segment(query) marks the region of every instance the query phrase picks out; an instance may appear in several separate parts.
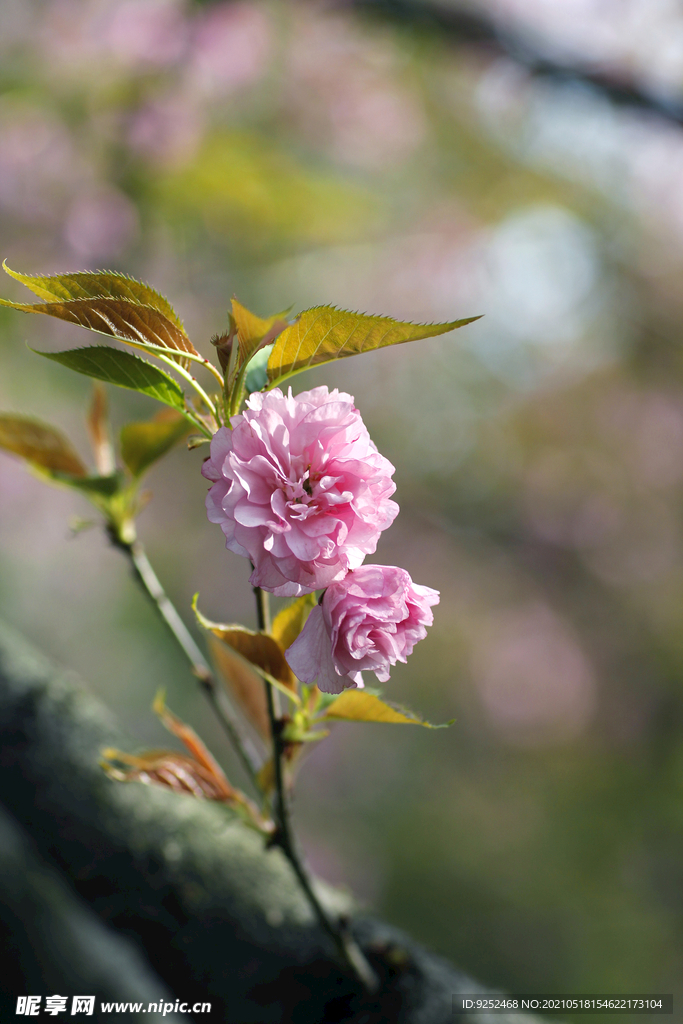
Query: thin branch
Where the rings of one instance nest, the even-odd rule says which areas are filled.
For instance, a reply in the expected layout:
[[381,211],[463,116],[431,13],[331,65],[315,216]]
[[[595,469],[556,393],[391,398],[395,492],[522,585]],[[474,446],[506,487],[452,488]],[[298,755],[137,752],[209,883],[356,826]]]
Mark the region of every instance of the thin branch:
[[[273,812],[276,830],[270,845],[278,845],[290,863],[305,895],[309,902],[322,928],[332,940],[340,956],[368,992],[378,989],[378,979],[357,943],[342,922],[333,921],[319,900],[298,852],[292,832],[283,767],[284,759],[284,746],[282,738],[282,721],[276,717],[273,691],[272,686],[264,679],[269,720],[273,746],[273,758],[275,782],[275,798]],[[257,609],[258,630],[267,633],[270,629],[269,594],[258,587],[254,587]]]
[[380,18],[437,33],[440,37],[483,46],[494,52],[503,53],[512,60],[525,67],[535,76],[587,84],[618,106],[647,110],[668,121],[683,125],[683,104],[673,92],[668,97],[659,92],[649,91],[640,84],[627,67],[595,70],[595,63],[588,56],[583,64],[580,58],[573,61],[557,59],[549,53],[541,52],[529,33],[525,34],[522,26],[516,29],[465,4],[440,0],[337,0],[336,6],[361,12]]
[[193,672],[210,702],[239,757],[244,768],[255,787],[259,790],[256,778],[260,763],[239,724],[225,709],[218,698],[219,687],[207,661],[176,609],[165,592],[139,540],[125,541],[110,527],[108,532],[114,546],[126,555],[132,567],[134,576],[161,616],[190,663]]

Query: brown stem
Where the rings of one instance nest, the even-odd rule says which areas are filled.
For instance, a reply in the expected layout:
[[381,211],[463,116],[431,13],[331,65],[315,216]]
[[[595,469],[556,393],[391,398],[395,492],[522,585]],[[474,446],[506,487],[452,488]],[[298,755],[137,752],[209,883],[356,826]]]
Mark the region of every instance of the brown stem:
[[259,762],[239,724],[222,705],[219,698],[219,687],[209,665],[176,609],[165,592],[148,558],[141,542],[137,539],[130,541],[121,538],[111,526],[108,532],[113,545],[125,554],[131,565],[134,577],[159,613],[189,661],[193,672],[210,702],[253,784],[258,788],[256,778],[259,767]]
[[[276,828],[270,844],[279,846],[291,865],[304,893],[316,916],[320,925],[332,940],[342,960],[346,964],[368,992],[378,989],[378,979],[360,948],[346,928],[331,918],[321,903],[313,888],[311,880],[297,849],[292,831],[284,773],[284,746],[282,736],[282,723],[276,716],[273,689],[268,680],[264,681],[273,748],[273,756],[275,783],[275,796],[273,812]],[[266,633],[270,628],[269,595],[259,587],[253,587],[256,599],[258,630]]]

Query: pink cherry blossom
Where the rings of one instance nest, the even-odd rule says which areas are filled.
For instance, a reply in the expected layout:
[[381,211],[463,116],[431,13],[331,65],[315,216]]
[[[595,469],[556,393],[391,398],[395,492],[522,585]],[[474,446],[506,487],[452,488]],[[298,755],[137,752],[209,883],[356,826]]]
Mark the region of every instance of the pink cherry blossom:
[[385,682],[397,661],[405,662],[417,642],[426,636],[426,627],[434,622],[431,607],[439,602],[439,593],[431,588],[414,584],[406,571],[395,566],[367,565],[348,573],[344,579],[327,587],[321,604],[314,608],[297,640],[286,650],[286,660],[301,682],[316,683],[324,692],[337,693],[350,686],[363,687],[361,671],[373,671],[381,682]]
[[377,451],[350,395],[322,386],[296,396],[284,395],[279,389],[250,395],[245,412],[231,419],[232,429],[220,428],[211,441],[211,455],[201,471],[213,484],[206,499],[208,518],[222,527],[228,549],[250,559],[255,567],[250,582],[280,596],[292,596],[326,587],[360,565],[366,555],[375,551],[380,533],[389,526],[398,513],[398,505],[389,498],[396,488],[391,478],[395,467]]

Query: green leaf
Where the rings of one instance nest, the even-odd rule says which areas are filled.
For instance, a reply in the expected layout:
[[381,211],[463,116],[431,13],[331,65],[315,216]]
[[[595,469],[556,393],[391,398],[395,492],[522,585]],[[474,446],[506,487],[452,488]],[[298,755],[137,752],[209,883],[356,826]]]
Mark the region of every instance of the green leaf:
[[120,472],[105,476],[70,477],[59,473],[54,473],[54,479],[64,483],[71,487],[81,491],[87,496],[94,498],[100,497],[109,498],[116,494],[121,488],[123,482]]
[[121,457],[133,476],[140,476],[188,433],[190,426],[184,416],[174,410],[162,410],[149,421],[126,424],[121,431]]
[[32,351],[80,373],[109,383],[145,394],[185,414],[184,395],[179,385],[170,375],[144,360],[127,352],[106,346],[91,346],[57,353]]
[[19,304],[0,298],[0,304],[20,311],[50,315],[101,334],[114,337],[123,342],[143,349],[149,344],[168,350],[168,354],[182,360],[182,352],[198,355],[197,351],[184,333],[162,314],[152,307],[114,299],[96,298],[33,304]]
[[270,344],[259,350],[248,363],[245,379],[245,390],[248,395],[261,390],[265,387],[268,382],[268,377],[267,364],[274,345]]
[[421,719],[412,712],[406,709],[386,703],[374,693],[365,689],[346,689],[327,708],[321,721],[333,719],[385,723],[392,724],[413,724],[432,729],[437,728],[444,728],[453,724],[454,719],[442,725],[433,725]]
[[296,640],[304,626],[309,614],[316,604],[315,594],[305,594],[294,601],[279,612],[272,623],[271,634],[285,652]]
[[341,310],[328,306],[322,306],[303,311],[297,320],[283,331],[275,342],[268,364],[269,381],[273,385],[298,372],[330,361],[392,345],[443,334],[479,319],[474,317],[444,323],[424,325],[397,321],[388,317],[374,316]]
[[20,456],[33,465],[51,474],[61,473],[76,478],[86,478],[87,469],[67,439],[60,431],[33,418],[9,414],[0,414],[0,448]]
[[50,276],[29,276],[11,270],[4,260],[2,265],[7,274],[27,287],[42,299],[48,302],[90,298],[103,298],[122,299],[135,303],[149,306],[157,310],[169,319],[184,333],[184,328],[182,322],[168,300],[146,284],[135,280],[125,275],[109,271],[87,272]]

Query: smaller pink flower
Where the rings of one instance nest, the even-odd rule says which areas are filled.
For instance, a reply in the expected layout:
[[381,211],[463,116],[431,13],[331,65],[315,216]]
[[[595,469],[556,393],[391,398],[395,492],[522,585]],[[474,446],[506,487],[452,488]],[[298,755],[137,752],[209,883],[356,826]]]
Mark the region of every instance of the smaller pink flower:
[[326,590],[321,604],[314,608],[297,640],[286,650],[286,660],[303,683],[315,682],[323,692],[338,693],[349,686],[363,687],[361,671],[373,671],[382,683],[389,679],[390,669],[398,661],[405,662],[417,642],[426,636],[426,628],[434,622],[431,607],[439,602],[439,591],[414,584],[406,571],[395,566],[367,565],[349,572],[341,581],[333,583]]

